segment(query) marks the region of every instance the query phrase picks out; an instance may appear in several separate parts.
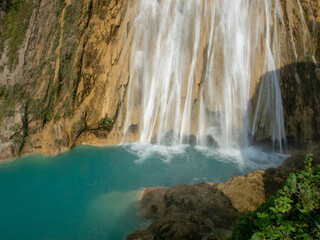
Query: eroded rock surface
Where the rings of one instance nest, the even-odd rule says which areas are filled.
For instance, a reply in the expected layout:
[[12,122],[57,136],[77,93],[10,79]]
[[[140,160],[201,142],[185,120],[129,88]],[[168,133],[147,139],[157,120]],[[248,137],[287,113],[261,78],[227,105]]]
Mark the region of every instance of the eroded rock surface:
[[18,155],[23,147],[27,128],[26,123],[25,103],[22,102],[15,105],[10,114],[2,119],[2,124],[0,127],[0,159],[6,159],[14,157]]

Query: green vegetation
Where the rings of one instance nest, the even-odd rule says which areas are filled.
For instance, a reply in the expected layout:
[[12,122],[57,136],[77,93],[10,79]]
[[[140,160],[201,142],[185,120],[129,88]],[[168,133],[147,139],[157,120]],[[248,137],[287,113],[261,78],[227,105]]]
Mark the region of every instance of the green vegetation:
[[242,216],[237,225],[233,230],[232,239],[250,239],[254,240],[265,239],[302,239],[306,240],[310,239],[320,239],[320,165],[312,167],[312,154],[307,154],[305,161],[305,168],[297,173],[291,173],[284,184],[283,188],[275,194],[264,204],[259,207],[256,211],[247,213]]
[[14,143],[19,145],[23,143],[24,137],[22,133],[21,134],[22,128],[19,123],[15,122],[13,126],[12,125],[11,129],[14,133],[13,138],[12,138]]
[[79,120],[79,121],[73,123],[72,126],[73,131],[75,129],[84,128],[85,127],[85,123],[84,122]]
[[54,117],[54,111],[51,104],[47,104],[41,100],[38,99],[34,100],[33,101],[32,99],[28,101],[28,113],[33,115],[36,120],[40,120],[48,122],[49,121]]
[[[77,87],[79,77],[74,68],[76,56],[75,54],[78,44],[78,21],[81,11],[81,4],[76,0],[72,0],[70,5],[67,5],[64,0],[58,0],[55,5],[55,9],[56,19],[53,31],[51,36],[52,46],[50,50],[50,56],[47,58],[43,55],[43,60],[39,74],[41,74],[41,71],[45,73],[50,85],[44,99],[34,99],[30,98],[28,102],[28,113],[32,115],[34,119],[43,121],[43,123],[48,122],[52,120],[56,121],[63,117],[68,117],[72,116],[74,109],[74,103],[75,95]],[[56,52],[60,42],[61,39],[60,52],[60,65],[57,78],[55,79],[55,67]]]
[[19,123],[14,123],[14,124],[11,129],[13,131],[16,133],[20,132],[21,128]]
[[10,87],[0,86],[0,124],[1,124],[3,119],[5,116],[9,117],[14,115],[14,108],[18,102],[20,102],[24,99],[25,95],[23,88],[19,85],[17,84],[12,87]]
[[73,81],[79,77],[74,75],[73,65],[75,61],[75,53],[79,42],[77,40],[79,36],[78,22],[81,12],[81,4],[77,1],[73,0],[70,5],[66,6],[64,15],[63,34],[61,50],[61,64],[60,62],[61,67],[60,72],[61,78],[66,80]]
[[[29,89],[33,86],[0,86],[0,125],[3,121],[4,117],[14,116],[15,108],[20,101],[26,104],[27,112],[32,118],[32,120],[41,120],[43,124],[52,120],[56,121],[63,117],[70,117],[74,113],[76,92],[79,83],[81,70],[80,62],[76,62],[76,53],[80,37],[84,30],[79,30],[80,18],[83,4],[76,0],[71,0],[71,4],[67,5],[66,1],[62,0],[58,0],[51,6],[54,6],[55,18],[52,22],[50,33],[48,37],[48,45],[51,48],[43,52],[40,58],[41,63],[39,68],[35,71],[30,71],[32,79],[43,78],[49,85],[45,93],[37,98],[24,89]],[[18,52],[22,45],[27,31],[34,6],[32,0],[11,0],[8,6],[8,11],[1,24],[0,53],[6,51],[8,58],[8,66],[11,71],[18,62]],[[55,80],[56,54],[61,40],[59,73]],[[4,71],[3,66],[0,66],[0,71]],[[33,81],[32,85],[37,84],[37,81]]]
[[12,0],[10,3],[8,12],[4,20],[3,24],[2,33],[2,37],[0,41],[0,51],[3,51],[6,42],[8,39],[8,59],[9,57],[8,66],[11,71],[12,67],[18,63],[18,51],[24,39],[26,30],[27,30],[29,24],[29,20],[31,16],[33,5],[31,0]]
[[62,144],[62,140],[60,139],[54,139],[54,141],[55,145],[59,145],[58,146]]
[[[25,94],[24,90],[22,86],[18,84],[15,85],[11,87],[0,86],[0,124],[3,124],[3,121],[4,117],[10,117],[14,116],[16,110],[15,109],[18,103],[24,104],[23,103],[23,99],[25,99]],[[12,138],[13,142],[20,145],[22,144],[24,140],[24,136],[22,132],[23,128],[23,126],[16,122],[15,122],[13,126],[10,127],[10,130],[14,132],[14,134]]]
[[[55,101],[62,102],[62,105],[59,111],[62,117],[68,117],[72,116],[74,109],[75,97],[80,77],[80,71],[76,70],[77,65],[76,58],[77,46],[78,48],[80,33],[78,24],[81,12],[81,4],[76,0],[72,0],[70,5],[65,5],[65,10],[63,16],[63,25],[58,26],[63,28],[59,30],[59,38],[57,36],[57,41],[61,36],[60,61],[59,76],[57,80],[53,84],[53,88],[55,89],[51,103],[55,103]],[[59,96],[64,96],[62,97],[59,100]]]
[[108,114],[106,114],[105,117],[100,119],[100,124],[103,128],[110,129],[112,126],[112,119],[108,118]]

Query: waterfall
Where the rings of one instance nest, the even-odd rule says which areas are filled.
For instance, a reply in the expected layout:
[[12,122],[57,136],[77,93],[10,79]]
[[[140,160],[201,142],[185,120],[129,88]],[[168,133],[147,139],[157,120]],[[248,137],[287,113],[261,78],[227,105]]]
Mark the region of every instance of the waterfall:
[[187,143],[193,142],[199,145],[207,145],[227,149],[237,149],[247,147],[262,127],[266,137],[270,138],[281,149],[285,136],[282,103],[279,82],[280,55],[279,50],[280,46],[276,29],[281,27],[282,16],[278,0],[237,0],[233,1],[217,0],[142,0],[134,2],[136,16],[133,25],[134,36],[131,44],[130,75],[127,93],[126,116],[124,127],[124,140],[134,125],[138,141],[163,145]]

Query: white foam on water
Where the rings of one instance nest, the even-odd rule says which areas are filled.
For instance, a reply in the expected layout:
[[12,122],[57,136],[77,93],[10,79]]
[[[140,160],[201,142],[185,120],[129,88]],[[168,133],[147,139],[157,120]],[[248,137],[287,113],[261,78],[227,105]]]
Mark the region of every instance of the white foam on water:
[[160,145],[148,143],[140,142],[134,142],[136,143],[123,144],[126,150],[133,154],[134,154],[138,157],[136,161],[134,162],[138,163],[142,163],[144,162],[149,158],[154,156],[158,156],[160,160],[161,160],[166,163],[169,163],[171,159],[175,157],[176,156],[185,154],[186,152],[187,145],[182,144],[171,146]]
[[223,162],[237,164],[239,168],[253,170],[259,169],[264,170],[271,167],[278,167],[284,160],[291,155],[275,152],[267,148],[252,146],[241,149],[232,148],[228,149],[222,148],[223,149],[196,145],[197,146],[192,146],[184,144],[169,146],[146,143],[136,142],[135,143],[123,144],[125,150],[137,156],[135,163],[138,164],[142,164],[152,158],[159,159],[166,164],[170,164],[175,158],[186,158],[186,165],[189,160],[191,151],[196,151],[201,154],[200,156],[196,156],[196,161],[202,161],[201,155],[202,155],[204,159]]
[[271,167],[276,167],[278,166],[291,155],[275,152],[265,148],[255,146],[251,146],[246,148],[240,149],[214,149],[207,147],[200,146],[196,146],[196,149],[201,152],[204,156],[213,158],[218,161],[230,163],[237,163],[242,168],[246,168],[252,170],[260,169],[264,170]]
[[271,167],[275,167],[279,166],[282,162],[290,156],[289,154],[280,153],[269,150],[264,148],[252,146],[249,147],[242,150],[243,165],[251,169],[259,169],[264,170]]
[[232,163],[240,163],[241,161],[241,151],[238,149],[233,148],[227,149],[220,149],[212,148],[204,146],[195,146],[195,149],[208,158],[210,157],[218,161]]

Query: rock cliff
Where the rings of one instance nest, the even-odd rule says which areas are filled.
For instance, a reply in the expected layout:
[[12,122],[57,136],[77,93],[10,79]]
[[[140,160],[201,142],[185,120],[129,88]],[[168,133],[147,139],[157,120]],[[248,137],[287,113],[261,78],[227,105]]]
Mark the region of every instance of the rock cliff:
[[[0,121],[0,159],[12,158],[24,153],[37,152],[53,154],[66,150],[76,144],[115,144],[121,142],[125,116],[127,91],[130,72],[130,46],[134,31],[132,25],[135,14],[133,6],[138,2],[126,0],[60,0],[56,1],[42,0],[13,0],[0,3]],[[281,57],[280,81],[284,108],[286,133],[289,141],[295,147],[307,145],[319,141],[320,113],[320,71],[316,64],[320,61],[320,38],[319,34],[320,20],[320,3],[315,0],[305,0],[297,1],[289,0],[280,2],[284,21],[276,24],[285,26],[285,32],[280,33],[281,39]],[[260,126],[256,141],[265,140],[268,136],[265,129]],[[127,140],[135,140],[134,124],[131,128],[133,134]],[[257,101],[257,95],[252,96],[252,105]]]
[[[73,0],[67,1],[14,0],[5,2],[1,6],[1,26],[0,91],[0,119],[1,123],[0,132],[0,158],[11,158],[22,153],[35,152],[42,152],[48,154],[54,154],[68,149],[76,143],[106,144],[119,143],[118,131],[110,132],[116,125],[126,83],[128,78],[125,64],[119,64],[119,58],[129,60],[128,51],[124,50],[127,34],[130,34],[130,15],[127,11],[128,1],[77,1]],[[102,124],[101,119],[110,119],[108,126]]]
[[[286,36],[288,36],[286,42],[282,47],[283,64],[281,69],[279,69],[281,78],[281,87],[284,110],[285,118],[285,125],[287,138],[290,144],[295,147],[305,147],[312,142],[318,142],[320,130],[319,127],[320,113],[319,109],[320,85],[319,77],[320,43],[319,31],[320,23],[320,5],[318,1],[300,1],[302,5],[298,5],[299,1],[281,1],[287,31]],[[297,17],[302,10],[304,14],[302,18]]]

